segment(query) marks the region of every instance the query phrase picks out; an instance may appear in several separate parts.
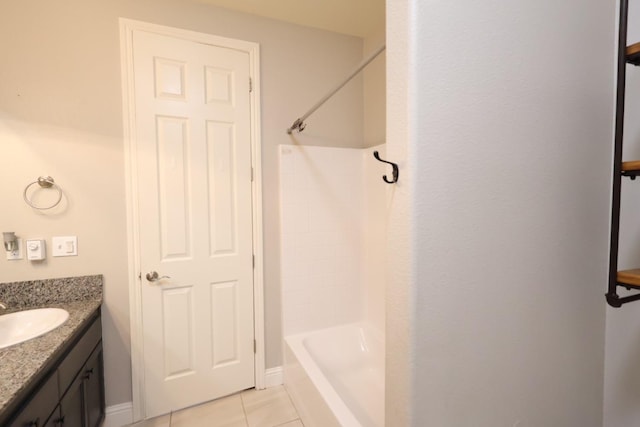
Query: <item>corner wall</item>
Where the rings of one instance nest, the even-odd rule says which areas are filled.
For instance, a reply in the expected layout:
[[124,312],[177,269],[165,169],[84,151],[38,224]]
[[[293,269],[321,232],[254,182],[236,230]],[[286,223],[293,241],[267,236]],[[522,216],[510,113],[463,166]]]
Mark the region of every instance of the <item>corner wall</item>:
[[389,0],[387,4],[389,53],[388,58],[388,157],[400,161],[405,180],[396,190],[389,230],[392,275],[387,294],[387,424],[423,426],[602,426],[606,278],[607,274],[613,89],[613,44],[615,4],[592,0],[551,1],[423,2],[416,0]]
[[[79,257],[49,259],[39,266],[25,260],[10,263],[0,256],[0,282],[103,273],[105,281],[104,327],[107,405],[131,401],[131,385],[124,165],[118,17],[122,17],[261,43],[261,54],[265,285],[266,358],[268,368],[282,364],[281,346],[277,144],[292,142],[285,129],[362,59],[362,39],[302,27],[186,1],[164,0],[130,0],[42,2],[28,0],[3,4],[0,20],[0,49],[4,64],[0,69],[0,154],[4,161],[0,173],[0,231],[15,231],[22,237],[50,237],[58,235],[78,235]],[[362,82],[360,78],[346,87],[309,121],[309,135],[333,146],[356,146],[362,144]],[[22,189],[38,175],[52,175],[65,191],[68,209],[63,213],[45,216],[32,211],[22,200]]]
[[[363,104],[364,122],[364,138],[365,146],[369,147],[386,143],[386,49],[363,70],[363,92],[364,100]],[[385,36],[385,27],[378,32],[364,39],[363,57],[367,57],[376,49],[386,43]]]
[[[389,210],[389,201],[392,197],[395,185],[390,185],[382,181],[382,175],[391,176],[391,168],[373,158],[373,151],[378,150],[382,159],[386,158],[386,58],[387,54],[385,50],[363,70],[363,85],[364,141],[366,146],[364,167],[365,179],[364,240],[364,256],[363,285],[366,289],[365,319],[370,324],[384,334],[386,318],[385,313],[386,285],[388,272],[386,263],[388,242],[387,237],[387,229]],[[363,57],[365,57],[386,42],[385,27],[364,39]]]

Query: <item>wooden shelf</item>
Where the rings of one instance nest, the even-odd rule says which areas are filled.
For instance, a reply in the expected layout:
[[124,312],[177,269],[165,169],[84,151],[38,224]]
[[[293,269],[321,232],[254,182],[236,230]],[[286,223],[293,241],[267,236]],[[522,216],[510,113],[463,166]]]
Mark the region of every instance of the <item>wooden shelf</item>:
[[626,172],[640,172],[640,160],[636,160],[638,161],[632,161],[622,162],[622,166],[621,169],[623,173]]
[[619,284],[635,286],[640,288],[640,269],[634,269],[630,270],[617,271],[617,281]]
[[626,48],[627,62],[634,65],[640,65],[640,43],[636,43],[632,45],[631,45]]

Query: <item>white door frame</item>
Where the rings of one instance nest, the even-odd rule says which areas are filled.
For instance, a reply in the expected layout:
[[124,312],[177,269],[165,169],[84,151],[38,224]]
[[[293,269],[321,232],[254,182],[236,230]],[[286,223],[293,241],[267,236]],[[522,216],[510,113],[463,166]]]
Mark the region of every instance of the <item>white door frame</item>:
[[138,30],[241,51],[248,53],[252,83],[252,90],[250,99],[251,145],[253,174],[252,189],[252,199],[253,245],[255,258],[254,279],[254,338],[256,342],[255,365],[255,388],[265,389],[264,301],[263,263],[262,193],[260,115],[259,44],[255,43],[222,37],[127,19],[120,18],[121,72],[122,80],[126,194],[127,205],[128,257],[128,281],[129,285],[133,410],[134,422],[145,418],[144,395],[144,350],[142,346],[142,305],[140,285],[139,232],[138,225],[137,168],[135,131],[136,127],[134,100],[133,69],[133,32]]

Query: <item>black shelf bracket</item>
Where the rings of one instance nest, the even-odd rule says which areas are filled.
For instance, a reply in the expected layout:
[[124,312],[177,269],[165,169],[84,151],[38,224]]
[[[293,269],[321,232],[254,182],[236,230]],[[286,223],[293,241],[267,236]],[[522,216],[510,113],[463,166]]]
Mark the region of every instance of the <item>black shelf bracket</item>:
[[613,180],[611,214],[610,243],[608,281],[608,290],[606,294],[606,302],[613,307],[619,307],[624,304],[640,299],[640,294],[621,298],[616,292],[619,285],[617,277],[618,265],[619,235],[621,198],[621,187],[623,175],[635,178],[631,171],[627,172],[622,172],[622,155],[625,107],[626,74],[627,58],[626,52],[628,25],[628,0],[620,0],[618,39],[617,68],[616,108],[615,119],[615,132],[613,162]]
[[640,300],[640,293],[624,297],[620,297],[617,293],[607,293],[606,296],[607,303],[614,308],[620,308],[623,304],[635,301]]

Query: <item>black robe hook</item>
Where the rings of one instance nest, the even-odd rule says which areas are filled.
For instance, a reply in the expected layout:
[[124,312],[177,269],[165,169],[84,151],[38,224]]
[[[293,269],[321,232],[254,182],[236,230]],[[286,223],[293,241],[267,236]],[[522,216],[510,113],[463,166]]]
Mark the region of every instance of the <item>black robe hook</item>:
[[379,155],[378,151],[374,151],[373,154],[376,159],[384,163],[390,164],[392,167],[392,173],[393,179],[389,180],[386,175],[383,176],[383,180],[387,183],[392,184],[397,182],[398,181],[399,173],[398,165],[395,163],[384,160],[379,157]]

